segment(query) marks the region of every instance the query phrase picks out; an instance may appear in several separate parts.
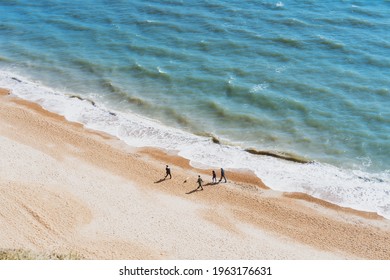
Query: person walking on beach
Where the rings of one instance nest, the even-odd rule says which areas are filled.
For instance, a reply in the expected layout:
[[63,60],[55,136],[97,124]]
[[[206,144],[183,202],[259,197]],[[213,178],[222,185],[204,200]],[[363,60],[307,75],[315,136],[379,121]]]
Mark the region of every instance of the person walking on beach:
[[198,177],[198,181],[197,179],[198,187],[197,189],[201,188],[199,189],[203,190],[203,189],[202,185],[203,181],[200,176],[199,174]]
[[215,185],[217,182],[216,174],[215,170],[212,170],[212,181]]
[[225,183],[227,183],[227,179],[226,179],[224,170],[225,169],[221,168],[221,177],[219,181],[220,182],[221,182],[223,178],[225,181]]
[[166,176],[170,176],[170,180],[172,178],[171,173],[170,167],[167,165],[166,166],[166,174],[164,178],[165,179],[168,177]]

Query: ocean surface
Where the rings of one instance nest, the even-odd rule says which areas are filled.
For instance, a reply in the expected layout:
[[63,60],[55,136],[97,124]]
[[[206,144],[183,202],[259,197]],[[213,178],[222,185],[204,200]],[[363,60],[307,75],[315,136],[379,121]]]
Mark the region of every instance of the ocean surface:
[[287,1],[190,0],[146,1],[137,0],[107,1],[54,1],[0,0],[0,86],[12,89],[14,94],[39,103],[47,109],[64,115],[70,120],[113,134],[133,146],[154,146],[176,151],[197,166],[251,169],[270,187],[277,190],[303,192],[339,205],[377,213],[390,219],[390,1],[376,1]]

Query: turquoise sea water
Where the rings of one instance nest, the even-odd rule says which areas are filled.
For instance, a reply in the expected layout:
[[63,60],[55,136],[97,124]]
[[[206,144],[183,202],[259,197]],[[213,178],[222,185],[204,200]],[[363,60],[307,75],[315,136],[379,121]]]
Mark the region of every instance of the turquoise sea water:
[[[105,129],[122,138],[133,137],[130,143],[137,143],[137,137],[149,145],[159,145],[164,139],[173,142],[182,154],[197,162],[217,164],[209,158],[216,156],[209,150],[196,157],[193,150],[179,146],[185,142],[196,148],[197,136],[213,135],[229,147],[281,153],[323,164],[318,172],[327,174],[326,168],[341,170],[358,181],[349,185],[367,190],[375,184],[374,191],[380,190],[380,212],[390,211],[389,187],[390,156],[390,1],[232,1],[222,0],[200,1],[129,1],[4,1],[0,3],[0,69],[3,74],[0,86],[16,86],[7,82],[29,81],[24,92],[33,91],[34,85],[43,85],[56,93],[75,94],[92,100],[108,109],[125,114],[137,114],[159,122],[169,127],[192,134],[194,138],[187,138],[171,132],[156,130],[159,123],[148,123],[148,129],[136,130],[122,121],[116,130],[111,127],[113,120],[96,115],[76,117],[83,109],[64,110],[72,118],[85,123],[99,120],[98,128]],[[341,190],[330,190],[321,185],[318,190],[312,191],[309,180],[282,189],[305,191],[336,203],[349,205],[344,195],[332,200]],[[223,164],[229,167],[241,167],[243,162],[252,162],[243,155],[227,155]],[[261,178],[269,174],[254,161],[244,167],[255,170]],[[330,172],[327,183],[339,180],[340,186],[344,184],[339,175]],[[283,185],[277,177],[284,176],[273,172],[270,184]],[[61,106],[48,102],[47,107],[62,111]]]

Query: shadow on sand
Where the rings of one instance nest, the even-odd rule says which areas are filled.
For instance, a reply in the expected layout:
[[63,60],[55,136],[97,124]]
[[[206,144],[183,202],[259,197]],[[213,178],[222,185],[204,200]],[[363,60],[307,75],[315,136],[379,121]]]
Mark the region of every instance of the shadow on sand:
[[[155,183],[160,183],[168,179],[165,178],[161,178],[163,179],[160,179],[154,182]],[[169,179],[170,179],[170,178],[169,177]]]
[[[199,189],[199,187],[195,189],[190,191],[190,192],[185,193],[187,194],[191,194],[198,191],[202,191],[204,189]],[[203,186],[203,187],[215,185],[219,184],[217,183],[208,183],[204,185]]]
[[186,193],[187,194],[191,194],[195,192],[201,191],[203,191],[197,188],[191,191]]

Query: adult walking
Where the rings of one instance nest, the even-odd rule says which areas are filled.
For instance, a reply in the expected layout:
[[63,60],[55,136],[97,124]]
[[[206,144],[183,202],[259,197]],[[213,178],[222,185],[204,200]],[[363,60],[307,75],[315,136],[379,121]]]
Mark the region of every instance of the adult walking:
[[226,179],[224,170],[225,169],[221,168],[221,177],[219,181],[220,182],[221,182],[223,178],[225,181],[225,183],[227,183],[227,179]]
[[215,185],[217,182],[216,174],[215,170],[212,170],[212,181]]
[[172,177],[170,168],[167,164],[166,166],[166,174],[164,178],[164,179],[168,178],[166,177],[169,176],[171,180]]
[[203,180],[202,180],[200,175],[198,175],[198,181],[197,179],[198,186],[197,191],[200,187],[201,190],[203,190],[203,185],[202,187]]

